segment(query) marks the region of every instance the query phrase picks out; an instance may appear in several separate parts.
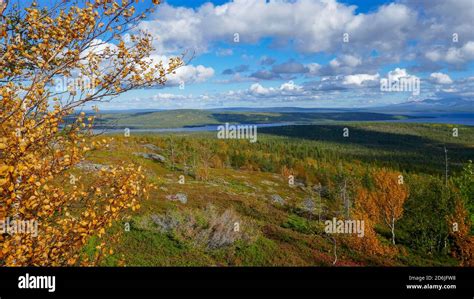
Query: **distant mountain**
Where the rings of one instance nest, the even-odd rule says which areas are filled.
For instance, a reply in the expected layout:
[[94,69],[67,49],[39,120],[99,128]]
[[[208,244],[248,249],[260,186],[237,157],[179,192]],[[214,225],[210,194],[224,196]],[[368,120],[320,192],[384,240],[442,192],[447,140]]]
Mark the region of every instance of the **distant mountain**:
[[366,111],[388,112],[393,113],[407,113],[411,112],[415,113],[425,112],[423,113],[442,112],[474,112],[474,100],[459,98],[448,98],[439,100],[435,99],[428,99],[421,101],[413,101],[397,104],[381,107],[367,108]]
[[[291,107],[230,107],[224,108],[202,109],[142,109],[120,110],[101,110],[100,114],[127,114],[144,115],[152,113],[167,112],[168,114],[179,113],[186,113],[192,111],[198,111],[205,112],[209,114],[214,113],[337,113],[358,112],[389,113],[387,114],[400,113],[406,114],[417,113],[474,113],[474,99],[456,98],[447,98],[445,99],[428,99],[421,101],[412,101],[384,106],[359,108],[313,108]],[[91,114],[92,111],[85,111]]]

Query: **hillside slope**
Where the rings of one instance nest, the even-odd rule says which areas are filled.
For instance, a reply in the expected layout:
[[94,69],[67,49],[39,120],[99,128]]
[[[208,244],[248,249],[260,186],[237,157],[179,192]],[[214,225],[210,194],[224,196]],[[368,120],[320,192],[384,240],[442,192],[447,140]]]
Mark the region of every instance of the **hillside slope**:
[[[146,180],[155,185],[148,200],[143,199],[141,209],[129,218],[125,218],[109,230],[107,242],[114,253],[103,261],[103,265],[169,266],[184,265],[308,266],[377,265],[455,265],[460,262],[445,252],[433,253],[421,243],[414,243],[414,235],[421,232],[411,231],[419,216],[407,212],[397,228],[399,239],[396,246],[390,245],[390,232],[382,225],[375,225],[378,242],[390,253],[371,253],[351,247],[346,237],[332,236],[325,232],[325,220],[338,216],[341,205],[341,178],[347,178],[350,201],[356,201],[358,189],[372,185],[370,176],[383,166],[398,170],[403,167],[403,173],[414,197],[406,202],[417,209],[423,206],[420,200],[432,202],[427,196],[439,196],[435,188],[443,188],[442,176],[436,174],[439,165],[435,158],[439,153],[437,149],[451,127],[442,125],[378,124],[361,124],[351,129],[353,140],[345,143],[335,137],[321,139],[323,132],[340,130],[338,126],[327,126],[270,128],[264,131],[272,135],[260,134],[258,144],[252,144],[245,140],[217,140],[213,133],[191,134],[134,134],[130,137],[106,136],[110,147],[92,152],[80,169],[73,170],[83,181],[92,180],[101,166],[134,163],[146,169]],[[471,127],[462,127],[463,137],[452,141],[450,156],[454,175],[473,153],[473,148],[469,141],[474,131]],[[97,240],[93,239],[84,250],[86,254],[93,255]],[[393,133],[407,134],[398,147]],[[424,159],[433,161],[433,165],[421,172]],[[420,221],[445,221],[438,212],[432,220],[421,219]],[[288,174],[294,174],[295,182],[289,183]],[[420,144],[419,134],[426,136],[426,141]],[[417,151],[425,153],[414,160]],[[397,151],[397,155],[391,155],[390,148]],[[408,157],[413,165],[403,163]],[[419,193],[426,189],[434,194]],[[361,153],[354,156],[349,153]]]

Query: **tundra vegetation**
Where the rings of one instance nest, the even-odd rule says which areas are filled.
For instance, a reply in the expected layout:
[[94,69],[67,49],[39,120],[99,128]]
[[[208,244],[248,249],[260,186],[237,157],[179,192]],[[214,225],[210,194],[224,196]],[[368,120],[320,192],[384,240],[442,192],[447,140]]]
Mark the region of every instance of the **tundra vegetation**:
[[[113,165],[123,161],[141,165],[148,183],[154,185],[149,198],[143,201],[141,209],[132,213],[129,218],[116,222],[106,234],[107,243],[113,248],[114,254],[100,261],[104,265],[278,265],[387,265],[472,265],[472,203],[472,140],[474,129],[468,126],[460,127],[461,135],[456,138],[450,137],[451,125],[367,123],[324,126],[319,125],[265,128],[259,130],[258,142],[234,139],[218,139],[216,133],[132,133],[129,138],[119,134],[105,135],[109,148],[88,152],[87,159],[92,163]],[[325,221],[335,219],[364,221],[364,234],[326,234]],[[450,148],[448,184],[445,184],[444,144]],[[164,161],[130,154],[143,151],[165,157]],[[341,135],[346,126],[352,131],[349,140]],[[88,254],[93,254],[96,241],[88,245]],[[340,136],[327,134],[328,130]],[[113,241],[118,234],[119,240]]]

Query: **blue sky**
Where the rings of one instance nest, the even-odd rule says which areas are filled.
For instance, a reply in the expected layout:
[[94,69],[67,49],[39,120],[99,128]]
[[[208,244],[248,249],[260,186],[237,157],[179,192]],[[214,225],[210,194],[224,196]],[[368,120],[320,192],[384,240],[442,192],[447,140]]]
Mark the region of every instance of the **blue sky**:
[[[138,27],[149,31],[155,38],[155,59],[166,59],[184,52],[195,53],[195,57],[161,88],[131,91],[104,105],[102,109],[140,109],[147,108],[164,109],[187,108],[254,107],[294,106],[301,107],[366,107],[429,99],[459,98],[473,100],[474,74],[474,0],[429,0],[395,1],[377,0],[365,1],[343,0],[290,0],[268,1],[263,0],[205,1],[167,0]],[[412,90],[398,91],[382,91],[380,81],[389,78],[421,83],[419,93]]]
[[[372,10],[376,10],[380,5],[386,4],[392,2],[389,0],[374,0],[364,1],[344,0],[338,2],[349,5],[357,5],[357,13],[366,13]],[[228,0],[209,1],[209,0],[169,0],[165,2],[171,5],[179,7],[184,7],[197,8],[206,3],[209,2],[213,3],[215,5],[222,5],[229,2]]]

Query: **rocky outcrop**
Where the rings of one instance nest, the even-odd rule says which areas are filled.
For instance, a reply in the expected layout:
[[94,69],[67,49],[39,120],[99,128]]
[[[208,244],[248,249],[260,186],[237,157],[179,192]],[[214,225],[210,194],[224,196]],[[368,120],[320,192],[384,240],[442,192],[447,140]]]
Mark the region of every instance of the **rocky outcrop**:
[[148,153],[138,152],[134,152],[136,153],[132,153],[136,156],[142,157],[143,158],[152,160],[158,162],[164,163],[166,160],[166,158],[161,155],[153,153]]
[[178,201],[184,204],[188,203],[187,202],[187,195],[183,193],[178,193],[175,195],[167,195],[166,198],[167,200],[174,201]]
[[75,165],[75,167],[82,170],[90,172],[96,172],[102,170],[100,169],[104,169],[108,171],[110,170],[110,166],[101,164],[93,163],[87,161],[83,161],[79,163]]
[[285,204],[285,200],[279,195],[277,194],[275,194],[271,196],[271,198],[274,203],[281,204],[281,205]]

